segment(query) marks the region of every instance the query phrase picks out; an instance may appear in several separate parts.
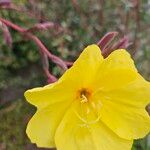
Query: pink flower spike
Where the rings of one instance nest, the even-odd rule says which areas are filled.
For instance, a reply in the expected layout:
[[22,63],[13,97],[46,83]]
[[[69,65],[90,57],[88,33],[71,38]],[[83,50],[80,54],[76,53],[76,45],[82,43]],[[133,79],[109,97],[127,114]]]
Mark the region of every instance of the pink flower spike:
[[113,46],[112,47],[113,51],[115,49],[125,49],[130,45],[129,40],[130,39],[126,36],[121,39],[120,40],[120,41]]
[[108,32],[105,36],[103,36],[99,42],[96,44],[100,47],[101,51],[102,51],[106,50],[105,49],[110,43],[118,34],[118,32],[114,32],[116,31],[112,32]]

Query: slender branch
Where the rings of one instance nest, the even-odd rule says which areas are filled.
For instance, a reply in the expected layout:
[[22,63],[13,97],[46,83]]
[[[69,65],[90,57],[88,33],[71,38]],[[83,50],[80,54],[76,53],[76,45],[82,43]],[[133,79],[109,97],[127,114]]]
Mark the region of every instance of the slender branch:
[[1,29],[3,33],[3,37],[5,41],[6,44],[11,48],[12,48],[12,38],[8,28],[4,23],[0,22],[0,29]]
[[65,61],[65,64],[69,67],[71,67],[73,64],[73,62],[67,61]]
[[1,23],[2,22],[6,25],[12,28],[20,33],[24,35],[30,39],[34,41],[41,51],[45,53],[51,60],[52,61],[58,65],[63,69],[65,70],[67,69],[67,65],[66,64],[63,60],[56,56],[50,53],[49,51],[41,41],[40,39],[31,33],[26,32],[26,29],[23,28],[9,21],[2,18],[0,18]]
[[41,51],[43,51],[51,60],[52,61],[62,68],[62,69],[67,70],[67,67],[64,61],[58,57],[50,53],[46,47],[44,45],[39,39],[40,38],[38,38],[32,34],[30,33],[27,34],[29,38],[30,38],[37,44]]
[[38,19],[36,20],[41,20],[41,19],[45,21],[49,20],[48,19],[42,16],[42,17],[37,15],[32,11],[31,10],[27,10],[23,7],[18,6],[12,3],[8,5],[0,5],[0,8],[3,9],[11,10],[18,11],[19,12],[27,15],[31,18]]
[[13,23],[5,19],[1,18],[0,17],[0,21],[4,23],[6,25],[21,33],[24,33],[26,30],[22,28],[17,25],[16,25]]
[[56,81],[58,79],[50,73],[49,68],[49,63],[47,55],[41,51],[40,50],[42,64],[44,72],[47,78],[47,82],[50,83],[52,83]]

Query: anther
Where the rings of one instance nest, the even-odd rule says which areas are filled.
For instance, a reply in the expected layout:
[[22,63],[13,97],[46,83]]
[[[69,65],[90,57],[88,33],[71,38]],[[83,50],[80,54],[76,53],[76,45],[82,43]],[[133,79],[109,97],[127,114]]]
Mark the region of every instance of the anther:
[[88,101],[87,97],[83,94],[81,96],[81,103],[83,103],[88,102]]

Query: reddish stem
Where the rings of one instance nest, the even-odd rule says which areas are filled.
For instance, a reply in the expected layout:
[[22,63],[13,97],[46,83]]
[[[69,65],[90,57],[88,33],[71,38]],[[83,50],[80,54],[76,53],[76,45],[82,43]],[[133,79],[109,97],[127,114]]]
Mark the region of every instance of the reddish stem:
[[[15,6],[12,2],[10,5],[4,5],[0,6],[1,9],[5,9],[19,11],[17,12],[23,13],[27,15],[31,18],[33,18],[39,20],[41,19],[41,16],[39,16],[35,14],[33,14],[35,13],[29,10],[24,9],[24,7],[20,7],[16,5]],[[45,18],[42,17],[42,21],[43,20],[45,21],[49,19]]]
[[31,33],[25,32],[27,30],[9,21],[2,18],[0,18],[0,21],[4,23],[6,25],[12,28],[20,33],[21,33],[27,36],[27,37],[35,42],[42,52],[46,54],[51,60],[52,61],[58,65],[63,69],[66,70],[67,68],[67,66],[63,60],[56,56],[50,53],[48,50],[41,41],[40,39]]
[[57,78],[51,74],[50,73],[48,69],[44,68],[44,71],[48,79],[47,80],[48,83],[52,83],[58,80],[57,79]]
[[13,23],[9,21],[2,18],[0,18],[0,21],[4,23],[6,25],[21,33],[25,32],[25,29],[22,28],[17,25],[16,25]]
[[69,67],[71,67],[73,64],[73,62],[65,61],[65,64]]

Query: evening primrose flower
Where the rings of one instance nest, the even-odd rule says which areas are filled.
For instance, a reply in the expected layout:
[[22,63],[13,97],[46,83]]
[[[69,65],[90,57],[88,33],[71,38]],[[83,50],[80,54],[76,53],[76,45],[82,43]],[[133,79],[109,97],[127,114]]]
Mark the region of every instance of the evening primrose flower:
[[75,62],[71,68],[67,70],[61,78],[56,82],[47,86],[33,89],[26,91],[25,94],[27,101],[37,107],[37,111],[28,124],[26,132],[31,141],[37,144],[37,146],[50,148],[55,147],[59,150],[130,150],[134,139],[143,138],[150,130],[150,118],[145,109],[146,105],[150,102],[150,83],[143,79],[137,71],[133,61],[127,51],[122,49],[113,51],[106,59],[104,59],[98,46],[96,45],[91,45],[86,48]]

